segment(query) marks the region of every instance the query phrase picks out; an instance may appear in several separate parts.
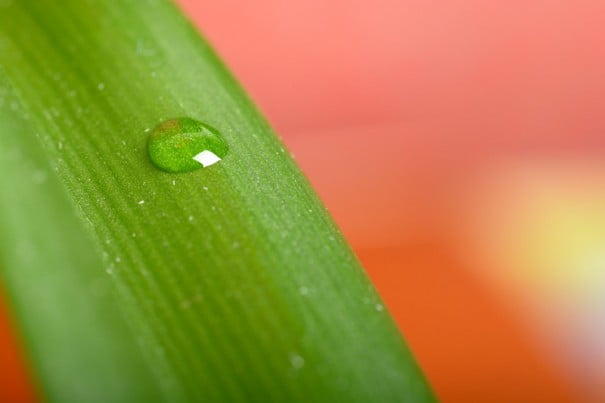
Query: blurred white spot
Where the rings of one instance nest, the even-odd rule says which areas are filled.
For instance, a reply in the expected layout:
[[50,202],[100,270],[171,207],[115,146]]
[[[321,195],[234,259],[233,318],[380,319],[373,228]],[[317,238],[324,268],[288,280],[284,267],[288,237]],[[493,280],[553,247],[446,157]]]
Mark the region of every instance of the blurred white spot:
[[47,173],[41,170],[36,170],[34,173],[32,178],[34,183],[36,184],[40,184],[44,183],[47,179]]
[[303,357],[295,353],[291,353],[293,354],[290,354],[290,362],[293,368],[298,370],[304,367],[305,361]]

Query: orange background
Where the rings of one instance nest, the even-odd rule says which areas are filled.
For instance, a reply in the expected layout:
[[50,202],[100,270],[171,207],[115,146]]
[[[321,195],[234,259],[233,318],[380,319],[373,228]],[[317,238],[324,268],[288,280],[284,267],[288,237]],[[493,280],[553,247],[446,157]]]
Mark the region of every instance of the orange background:
[[[493,2],[477,0],[426,1],[414,0],[294,0],[290,1],[180,0],[182,7],[203,30],[291,149],[362,260],[442,402],[558,402],[599,401],[581,388],[579,380],[544,346],[548,337],[536,336],[536,330],[519,312],[529,300],[520,292],[500,286],[482,272],[491,270],[489,260],[474,259],[479,243],[467,233],[476,232],[467,219],[483,206],[473,192],[498,167],[519,161],[566,160],[577,161],[605,156],[605,119],[605,56],[603,19],[605,4],[599,0],[548,0]],[[0,326],[1,357],[0,376],[0,401],[30,401],[5,323]]]

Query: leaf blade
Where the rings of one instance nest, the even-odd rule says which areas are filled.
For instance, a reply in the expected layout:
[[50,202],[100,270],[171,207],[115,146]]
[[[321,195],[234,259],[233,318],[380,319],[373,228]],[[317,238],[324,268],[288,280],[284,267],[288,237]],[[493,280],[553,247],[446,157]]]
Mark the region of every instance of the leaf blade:
[[[213,54],[170,3],[159,1],[137,2],[82,2],[70,0],[60,10],[45,1],[13,4],[0,19],[0,36],[5,49],[0,59],[39,132],[45,158],[54,163],[58,180],[86,222],[99,252],[107,254],[104,262],[135,334],[142,332],[148,360],[166,368],[156,376],[169,380],[164,386],[167,395],[180,394],[184,400],[237,401],[332,401],[343,396],[350,401],[424,401],[432,398],[399,334],[352,252],[309,186],[272,131]],[[211,169],[176,175],[159,172],[146,157],[146,130],[163,120],[185,115],[214,126],[225,136],[231,152]]]

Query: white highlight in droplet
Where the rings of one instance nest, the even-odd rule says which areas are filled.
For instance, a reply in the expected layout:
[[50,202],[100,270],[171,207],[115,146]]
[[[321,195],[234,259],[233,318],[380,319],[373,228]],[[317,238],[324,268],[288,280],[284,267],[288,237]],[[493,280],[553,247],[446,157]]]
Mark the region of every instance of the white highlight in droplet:
[[204,168],[214,164],[220,161],[222,159],[212,152],[208,150],[204,150],[193,157],[193,159],[200,163]]

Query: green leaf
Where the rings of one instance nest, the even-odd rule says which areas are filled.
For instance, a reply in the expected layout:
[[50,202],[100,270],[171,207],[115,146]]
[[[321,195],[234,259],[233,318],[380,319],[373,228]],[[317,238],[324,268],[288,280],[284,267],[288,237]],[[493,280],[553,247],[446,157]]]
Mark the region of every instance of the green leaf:
[[[0,9],[0,182],[0,265],[44,400],[59,402],[246,401],[270,402],[416,402],[434,400],[394,324],[354,255],[279,140],[206,44],[175,7],[167,1],[35,1],[6,2]],[[155,168],[147,154],[148,137],[154,127],[167,120],[187,117],[217,130],[229,148],[220,162],[188,173],[168,173]]]
[[47,398],[58,402],[121,401],[136,397],[135,401],[158,401],[159,390],[134,336],[129,330],[109,277],[104,271],[104,266],[82,224],[75,214],[62,186],[54,176],[44,152],[23,117],[24,113],[0,70],[0,175],[0,266],[4,280],[12,294],[15,310],[24,330],[24,335]]

